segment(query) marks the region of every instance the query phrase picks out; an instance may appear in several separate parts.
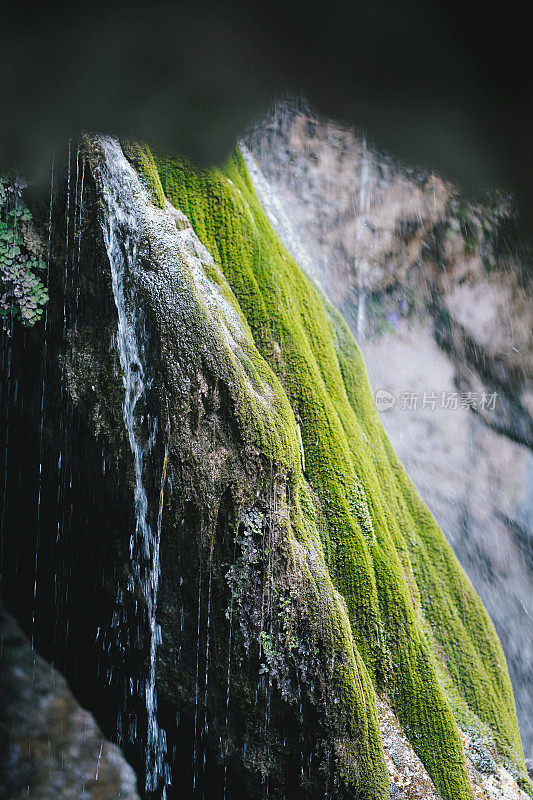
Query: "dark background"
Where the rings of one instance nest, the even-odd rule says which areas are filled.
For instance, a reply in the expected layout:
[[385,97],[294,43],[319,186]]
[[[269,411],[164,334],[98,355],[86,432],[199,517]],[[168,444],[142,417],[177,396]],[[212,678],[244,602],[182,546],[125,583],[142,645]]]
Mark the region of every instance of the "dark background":
[[406,162],[437,170],[471,192],[480,186],[508,188],[515,192],[525,226],[533,233],[532,104],[533,3],[500,3],[495,11],[482,2],[395,2],[391,0],[336,0],[317,4],[266,0],[174,3],[90,2],[33,7],[26,3],[4,0],[0,13],[0,168],[17,166],[34,180],[45,179],[52,144],[84,129],[143,139],[153,146],[186,154],[199,163],[221,161],[238,135],[274,98],[287,91],[303,92],[317,111],[365,130],[371,143]]

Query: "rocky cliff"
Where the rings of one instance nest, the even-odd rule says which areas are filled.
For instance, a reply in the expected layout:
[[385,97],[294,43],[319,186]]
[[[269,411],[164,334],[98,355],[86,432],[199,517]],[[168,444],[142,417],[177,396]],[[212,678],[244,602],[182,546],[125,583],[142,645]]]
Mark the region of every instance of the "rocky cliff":
[[143,796],[227,798],[391,797],[520,797],[533,791],[525,769],[506,661],[491,621],[453,553],[399,461],[377,415],[362,356],[342,317],[303,272],[280,242],[258,200],[241,152],[237,150],[223,170],[199,171],[179,159],[152,155],[147,147],[89,136],[55,170],[50,202],[30,197],[36,234],[48,247],[49,305],[43,327],[8,326],[4,344],[8,366],[1,407],[9,425],[3,521],[6,601],[41,651],[63,671],[78,699],[94,713],[105,734],[116,740],[137,771]]

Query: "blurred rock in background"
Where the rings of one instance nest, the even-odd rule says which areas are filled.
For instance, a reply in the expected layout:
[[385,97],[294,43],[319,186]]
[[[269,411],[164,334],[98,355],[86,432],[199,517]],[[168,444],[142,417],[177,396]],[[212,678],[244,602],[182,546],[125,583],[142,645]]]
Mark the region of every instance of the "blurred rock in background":
[[91,714],[78,704],[61,674],[38,655],[13,619],[4,611],[0,616],[0,705],[1,713],[0,740],[0,797],[4,800],[106,800],[140,800],[136,788],[136,776],[119,749],[104,738]]

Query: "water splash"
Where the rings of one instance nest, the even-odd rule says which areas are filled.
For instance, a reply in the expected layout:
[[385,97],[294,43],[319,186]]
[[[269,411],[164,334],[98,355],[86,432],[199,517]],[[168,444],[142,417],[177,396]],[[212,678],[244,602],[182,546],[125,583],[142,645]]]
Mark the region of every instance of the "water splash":
[[[113,294],[118,316],[117,343],[124,390],[123,417],[133,458],[135,529],[130,539],[130,552],[133,581],[131,588],[141,590],[146,607],[149,627],[149,664],[148,673],[144,680],[144,695],[147,717],[147,734],[145,760],[147,794],[161,790],[161,797],[166,798],[166,787],[170,782],[165,731],[159,727],[157,719],[156,661],[157,648],[161,641],[161,631],[157,619],[157,605],[160,576],[160,546],[162,495],[165,479],[166,463],[163,468],[159,511],[155,532],[149,521],[149,503],[144,481],[144,459],[152,448],[157,429],[157,421],[148,419],[148,436],[139,436],[137,405],[150,389],[152,380],[146,371],[146,358],[147,336],[143,325],[142,312],[138,304],[135,283],[131,278],[135,270],[139,240],[140,221],[136,216],[134,203],[129,201],[132,191],[131,175],[123,169],[125,160],[117,142],[102,136],[98,141],[104,155],[99,175],[106,212],[101,224],[111,269]],[[135,682],[131,680],[131,692],[135,692]]]

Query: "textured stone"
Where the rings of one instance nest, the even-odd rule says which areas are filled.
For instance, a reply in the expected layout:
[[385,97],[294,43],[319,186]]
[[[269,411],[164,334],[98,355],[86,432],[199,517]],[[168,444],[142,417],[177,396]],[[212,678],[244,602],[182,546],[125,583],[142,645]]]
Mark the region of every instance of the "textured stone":
[[2,721],[0,744],[1,759],[0,770],[0,797],[6,800],[19,800],[29,797],[33,800],[140,800],[136,788],[136,776],[119,749],[102,735],[92,715],[78,704],[64,679],[53,666],[45,662],[38,654],[10,616],[3,612],[0,618],[1,661],[0,686]]

